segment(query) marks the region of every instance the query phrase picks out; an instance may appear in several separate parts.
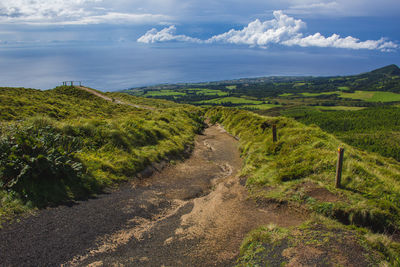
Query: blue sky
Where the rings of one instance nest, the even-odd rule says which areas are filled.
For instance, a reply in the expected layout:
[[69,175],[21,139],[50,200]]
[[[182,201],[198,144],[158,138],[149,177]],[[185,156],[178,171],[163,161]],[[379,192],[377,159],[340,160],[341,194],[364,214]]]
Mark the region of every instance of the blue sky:
[[246,1],[232,0],[202,0],[113,0],[1,0],[0,5],[0,86],[18,86],[47,89],[57,86],[64,80],[82,80],[86,85],[103,90],[116,90],[138,86],[162,83],[193,82],[276,75],[343,75],[360,73],[390,64],[400,64],[400,33],[396,25],[400,25],[400,2],[396,0],[288,0],[278,1],[250,0]]

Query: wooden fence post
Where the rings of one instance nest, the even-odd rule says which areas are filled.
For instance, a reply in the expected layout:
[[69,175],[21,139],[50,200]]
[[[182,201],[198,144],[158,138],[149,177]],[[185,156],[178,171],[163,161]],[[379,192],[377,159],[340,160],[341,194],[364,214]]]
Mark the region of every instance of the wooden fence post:
[[338,158],[336,174],[336,188],[341,188],[341,182],[342,170],[343,162],[344,148],[340,148],[339,146],[338,151]]
[[273,138],[273,142],[277,142],[277,128],[275,124],[273,125],[272,126],[272,132]]

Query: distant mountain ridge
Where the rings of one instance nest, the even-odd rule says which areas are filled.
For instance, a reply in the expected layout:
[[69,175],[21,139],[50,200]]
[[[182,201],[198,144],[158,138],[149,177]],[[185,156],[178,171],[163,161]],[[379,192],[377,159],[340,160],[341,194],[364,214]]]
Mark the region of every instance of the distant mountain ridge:
[[[186,94],[193,88],[202,88],[222,91],[230,95],[239,97],[244,95],[254,97],[259,99],[265,97],[276,97],[284,93],[297,93],[301,92],[318,93],[346,90],[347,92],[362,91],[382,91],[400,93],[400,69],[395,63],[369,72],[354,75],[322,77],[304,76],[277,76],[253,78],[245,78],[233,80],[228,80],[216,82],[193,83],[171,84],[164,84],[153,86],[134,88],[121,91],[129,94],[141,96],[146,96],[146,92],[157,90],[170,90]],[[183,97],[175,96],[158,96],[154,98],[161,98],[180,102],[189,103],[197,99],[198,97],[188,99],[187,95]],[[228,88],[236,88],[232,91]]]
[[309,82],[318,84],[325,83],[339,83],[339,86],[347,86],[351,89],[356,90],[380,90],[385,91],[400,92],[400,69],[396,64],[392,64],[371,71],[355,75],[339,76],[274,76],[251,78],[244,78],[229,80],[225,80],[209,82],[189,83],[166,84],[162,84],[151,86],[138,87],[125,90],[121,90],[121,92],[128,93],[133,90],[145,90],[182,89],[191,87],[210,88],[218,89],[221,87],[232,85],[244,85],[248,87],[252,85],[258,85],[258,86],[267,84],[303,82]]
[[397,65],[393,64],[386,66],[372,71],[369,73],[374,74],[382,74],[392,76],[400,76],[400,69]]

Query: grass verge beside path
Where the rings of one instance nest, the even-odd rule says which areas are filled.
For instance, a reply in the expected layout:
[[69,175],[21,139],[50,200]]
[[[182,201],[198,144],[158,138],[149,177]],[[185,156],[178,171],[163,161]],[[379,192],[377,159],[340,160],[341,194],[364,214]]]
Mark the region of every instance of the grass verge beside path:
[[[343,143],[332,135],[323,132],[320,128],[301,124],[292,119],[280,117],[276,118],[259,116],[253,113],[229,108],[210,108],[206,114],[214,122],[220,122],[227,131],[240,138],[240,148],[244,163],[242,175],[248,178],[247,184],[252,196],[256,199],[278,202],[284,202],[305,207],[314,214],[319,214],[337,221],[344,225],[352,225],[357,229],[366,228],[365,233],[370,234],[374,233],[392,232],[400,228],[400,165],[397,161],[374,154],[361,151]],[[343,189],[335,189],[334,182],[338,146],[345,147],[345,160],[343,168]],[[387,248],[383,249],[377,241],[374,245],[387,261],[393,263],[399,260],[400,250],[398,244],[393,241],[387,242]],[[278,128],[278,142],[272,143],[271,128],[274,123]],[[266,127],[265,131],[261,128],[262,123]]]

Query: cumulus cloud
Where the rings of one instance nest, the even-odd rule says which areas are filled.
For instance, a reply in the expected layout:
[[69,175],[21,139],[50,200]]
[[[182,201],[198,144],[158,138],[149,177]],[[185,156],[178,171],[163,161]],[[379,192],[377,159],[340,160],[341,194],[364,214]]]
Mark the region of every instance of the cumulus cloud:
[[373,40],[361,41],[358,39],[350,36],[343,38],[336,34],[329,37],[324,36],[319,33],[305,37],[293,38],[282,42],[282,44],[290,46],[297,45],[303,47],[308,47],[312,46],[317,47],[332,47],[339,48],[356,49],[356,50],[360,49],[379,50],[387,52],[391,51],[399,47],[393,42],[385,40],[384,38],[377,40]]
[[111,23],[131,23],[135,24],[158,23],[170,20],[169,16],[160,14],[144,13],[130,13],[113,11],[113,9],[107,9],[101,5],[104,5],[103,0],[18,0],[2,0],[0,3],[0,23],[7,24],[7,23],[38,24],[88,24]]
[[225,33],[211,37],[205,42],[211,43],[216,42],[220,42],[236,44],[244,44],[252,46],[257,46],[264,47],[270,44],[276,44],[293,37],[300,37],[300,30],[306,27],[306,25],[303,21],[295,19],[286,15],[281,11],[273,11],[274,19],[268,21],[262,22],[258,19],[248,24],[249,25],[241,30],[235,30],[233,29]]
[[184,35],[175,35],[176,26],[171,26],[160,31],[153,29],[149,31],[144,35],[138,39],[138,42],[149,43],[175,41],[203,43],[226,43],[240,45],[248,45],[252,47],[257,47],[266,48],[271,45],[299,46],[304,47],[327,47],[353,49],[364,49],[385,51],[386,52],[396,50],[399,46],[395,43],[382,38],[378,40],[370,40],[362,41],[355,37],[349,36],[342,38],[337,33],[329,37],[325,37],[320,33],[316,33],[312,35],[305,36],[302,32],[306,27],[306,23],[299,19],[296,19],[285,14],[281,11],[273,11],[274,19],[262,22],[257,19],[240,30],[231,29],[231,30],[222,34],[213,36],[206,40],[202,40]]
[[171,26],[160,31],[158,31],[154,28],[150,30],[144,35],[140,37],[137,41],[139,42],[146,43],[152,43],[165,42],[171,41],[192,42],[199,43],[203,42],[199,39],[190,37],[183,35],[177,35],[175,34],[176,30],[176,26],[172,25]]

